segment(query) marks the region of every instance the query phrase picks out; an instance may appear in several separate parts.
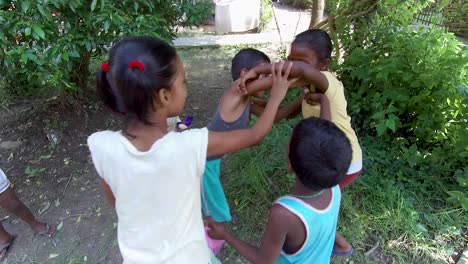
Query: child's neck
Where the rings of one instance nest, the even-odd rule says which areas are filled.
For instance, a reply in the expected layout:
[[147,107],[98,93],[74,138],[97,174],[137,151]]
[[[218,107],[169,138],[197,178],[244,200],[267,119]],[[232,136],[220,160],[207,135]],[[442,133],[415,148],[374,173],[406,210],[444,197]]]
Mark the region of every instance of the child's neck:
[[290,195],[305,196],[313,196],[314,194],[318,194],[322,191],[315,191],[305,186],[300,181],[296,179],[296,180],[295,184],[290,193],[292,194]]
[[331,189],[327,189],[316,191],[310,189],[305,186],[296,178],[296,183],[291,191],[290,195],[300,199],[312,207],[318,210],[324,210],[329,207],[332,197],[332,193]]
[[319,192],[320,191],[314,191],[306,187],[298,180],[296,180],[296,183],[291,191],[291,194],[294,195],[312,195]]
[[167,134],[168,127],[167,122],[165,118],[162,120],[158,118],[153,118],[151,121],[150,119],[151,125],[145,124],[139,121],[133,120],[129,122],[126,128],[123,133],[132,144],[140,151],[147,151],[151,148],[155,141],[163,137]]

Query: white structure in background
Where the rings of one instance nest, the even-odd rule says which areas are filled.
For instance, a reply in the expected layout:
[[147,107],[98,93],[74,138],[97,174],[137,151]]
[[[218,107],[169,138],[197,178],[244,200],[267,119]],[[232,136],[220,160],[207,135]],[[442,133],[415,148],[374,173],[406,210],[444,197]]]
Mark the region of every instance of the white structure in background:
[[243,32],[254,29],[259,26],[261,5],[261,0],[215,0],[215,25],[217,34],[222,34],[232,32]]

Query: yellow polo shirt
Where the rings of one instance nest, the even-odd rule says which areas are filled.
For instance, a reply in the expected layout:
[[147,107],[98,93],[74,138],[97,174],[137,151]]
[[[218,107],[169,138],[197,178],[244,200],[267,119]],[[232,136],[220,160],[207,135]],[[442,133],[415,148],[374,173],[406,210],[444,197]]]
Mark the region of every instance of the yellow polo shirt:
[[[352,151],[352,160],[351,164],[360,163],[362,168],[362,151],[357,137],[355,132],[351,126],[351,117],[347,113],[347,102],[344,95],[344,88],[342,83],[331,73],[325,70],[323,73],[328,80],[329,86],[324,95],[328,98],[330,107],[332,122],[345,133],[351,143]],[[304,118],[313,117],[320,117],[320,105],[311,105],[304,101],[302,103],[302,112]],[[311,84],[310,91],[315,93],[315,87]]]

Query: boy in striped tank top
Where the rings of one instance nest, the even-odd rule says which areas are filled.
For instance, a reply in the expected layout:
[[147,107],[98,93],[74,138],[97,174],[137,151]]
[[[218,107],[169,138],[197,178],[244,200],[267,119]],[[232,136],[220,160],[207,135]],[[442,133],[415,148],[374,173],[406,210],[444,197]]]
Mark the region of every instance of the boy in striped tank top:
[[295,128],[289,145],[288,154],[289,164],[288,171],[296,175],[296,183],[289,194],[279,198],[273,205],[270,211],[266,230],[259,248],[238,239],[223,228],[223,226],[213,221],[207,222],[210,228],[209,235],[215,239],[223,239],[249,261],[253,263],[301,263],[330,263],[330,259],[334,245],[341,195],[339,183],[346,174],[352,158],[352,151],[349,139],[335,124],[327,120],[330,116],[327,97],[317,94],[308,96],[307,100],[311,102],[320,103],[322,107],[321,118],[310,117],[301,121]]

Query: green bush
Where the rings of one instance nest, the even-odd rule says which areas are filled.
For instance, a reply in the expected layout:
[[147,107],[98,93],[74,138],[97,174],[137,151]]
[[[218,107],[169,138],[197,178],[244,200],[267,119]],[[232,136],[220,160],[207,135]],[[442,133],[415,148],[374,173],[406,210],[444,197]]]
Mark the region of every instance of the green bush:
[[197,26],[207,19],[214,17],[214,6],[213,1],[205,0],[200,0],[196,1],[190,0],[182,0],[177,6],[179,13],[183,15],[183,19],[180,24],[183,26]]
[[[426,27],[418,28],[410,25],[415,14],[435,1],[419,1],[399,3],[395,1],[382,1],[374,13],[352,19],[348,16],[340,16],[336,6],[340,4],[353,8],[353,1],[332,1],[328,3],[332,14],[337,16],[336,24],[338,41],[343,50],[344,56],[339,64],[335,64],[338,73],[345,86],[347,93],[349,112],[353,118],[354,126],[361,136],[376,137],[383,141],[390,142],[399,148],[400,154],[393,157],[406,163],[407,169],[412,170],[416,168],[419,173],[408,173],[405,168],[401,168],[402,177],[398,176],[396,180],[406,185],[414,183],[429,190],[437,187],[423,185],[433,177],[437,177],[446,187],[439,197],[444,198],[456,206],[468,209],[468,189],[466,183],[468,148],[468,96],[468,48],[444,29],[436,27]],[[446,5],[446,1],[442,1],[440,8]]]
[[421,146],[430,146],[448,140],[455,144],[460,138],[462,130],[466,127],[466,104],[462,101],[467,96],[460,91],[460,87],[465,87],[468,82],[467,68],[468,58],[468,49],[453,36],[438,28],[424,30],[381,28],[379,33],[380,39],[374,38],[372,44],[368,46],[355,47],[346,55],[344,63],[340,66],[339,71],[351,98],[350,103],[350,110],[356,121],[355,123],[367,133],[371,133],[374,128],[378,136],[401,137],[407,139],[409,143],[417,143]]
[[261,10],[259,27],[259,31],[262,31],[268,24],[273,18],[274,14],[273,13],[273,8],[272,4],[270,0],[262,0],[261,6]]
[[[393,138],[405,138],[411,144],[416,143],[421,147],[431,147],[447,140],[453,143],[459,141],[466,125],[466,89],[468,82],[467,68],[468,60],[468,49],[451,34],[437,27],[416,29],[410,26],[414,16],[418,11],[428,6],[430,1],[419,1],[400,3],[393,1],[383,1],[372,16],[362,17],[352,20],[347,17],[337,15],[336,27],[339,44],[344,50],[343,60],[336,68],[348,92],[350,111],[355,120],[355,124],[363,133]],[[330,1],[335,4],[343,4],[343,1]],[[340,10],[332,10],[332,14]],[[347,1],[350,6],[353,1]]]
[[[91,58],[99,55],[106,51],[113,42],[126,35],[152,35],[171,41],[175,36],[173,31],[176,24],[188,25],[199,22],[202,17],[198,9],[189,9],[193,2],[189,0],[167,1],[134,0],[136,1],[82,0],[23,0],[21,1],[0,1],[0,67],[2,74],[0,81],[0,87],[3,93],[21,96],[36,95],[45,89],[54,88],[61,92],[76,91],[86,88],[89,74],[89,67]],[[192,16],[191,11],[198,12]]]

